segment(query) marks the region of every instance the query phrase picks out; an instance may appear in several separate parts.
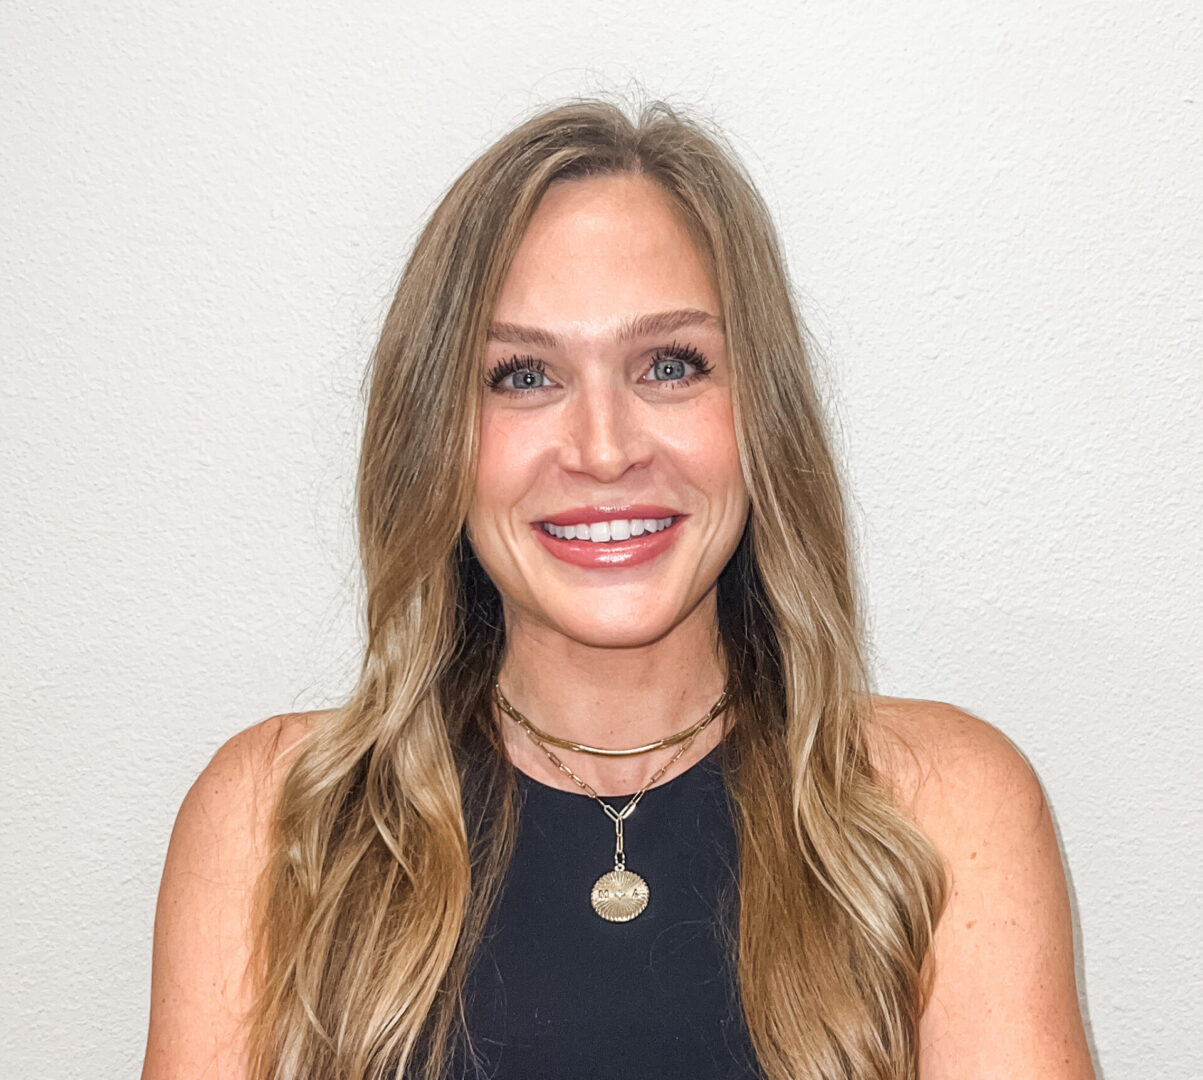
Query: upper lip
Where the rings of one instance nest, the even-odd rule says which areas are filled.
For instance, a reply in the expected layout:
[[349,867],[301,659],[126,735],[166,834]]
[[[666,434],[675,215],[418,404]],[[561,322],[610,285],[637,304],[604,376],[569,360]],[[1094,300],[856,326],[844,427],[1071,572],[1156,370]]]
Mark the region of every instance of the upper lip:
[[538,519],[542,523],[564,526],[580,524],[590,524],[604,521],[638,519],[656,519],[682,516],[681,512],[661,505],[647,504],[634,504],[629,506],[615,507],[603,507],[599,506],[581,507],[557,513]]

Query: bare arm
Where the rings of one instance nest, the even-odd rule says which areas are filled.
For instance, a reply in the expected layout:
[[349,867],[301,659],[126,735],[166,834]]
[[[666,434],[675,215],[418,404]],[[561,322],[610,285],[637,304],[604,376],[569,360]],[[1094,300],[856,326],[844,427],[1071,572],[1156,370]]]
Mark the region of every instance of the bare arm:
[[1071,917],[1066,880],[1049,811],[1040,782],[1025,759],[1004,736],[988,724],[954,707],[934,702],[894,702],[895,715],[915,752],[904,787],[911,791],[911,810],[947,863],[951,882],[949,902],[938,926],[933,947],[934,979],[931,999],[920,1023],[921,1080],[1095,1080],[1076,993]]
[[283,774],[284,754],[305,726],[301,717],[274,717],[240,733],[221,747],[188,792],[177,815],[168,850],[156,909],[152,969],[150,1025],[141,1080],[246,1080],[245,1045],[241,1024],[251,1000],[246,968],[250,947],[251,895],[266,856],[267,832],[276,785]]

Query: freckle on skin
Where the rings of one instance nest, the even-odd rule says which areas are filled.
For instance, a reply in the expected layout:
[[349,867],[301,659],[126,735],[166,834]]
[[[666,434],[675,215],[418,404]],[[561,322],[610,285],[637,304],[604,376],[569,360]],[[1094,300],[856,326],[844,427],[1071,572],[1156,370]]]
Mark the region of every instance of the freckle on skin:
[[977,853],[975,850],[974,852],[972,852],[970,856],[970,860],[976,859]]
[[966,923],[966,929],[971,929],[976,925],[976,920],[973,920]]

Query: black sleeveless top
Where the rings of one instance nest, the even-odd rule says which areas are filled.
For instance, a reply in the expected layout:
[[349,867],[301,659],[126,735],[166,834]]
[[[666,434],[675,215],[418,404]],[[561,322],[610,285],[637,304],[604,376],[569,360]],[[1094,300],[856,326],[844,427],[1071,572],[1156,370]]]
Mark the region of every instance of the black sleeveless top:
[[[494,1080],[667,1080],[741,1080],[760,1078],[722,936],[734,932],[737,907],[735,834],[722,778],[720,744],[703,759],[669,781],[649,789],[624,826],[627,868],[646,879],[650,894],[646,910],[629,922],[612,924],[595,914],[589,899],[594,881],[614,865],[615,825],[594,800],[584,794],[559,790],[517,773],[520,808],[514,856],[465,987],[467,1024],[481,1069],[475,1072],[462,1046],[456,1051],[451,1077],[490,1077]],[[605,801],[620,810],[630,797],[604,797]]]

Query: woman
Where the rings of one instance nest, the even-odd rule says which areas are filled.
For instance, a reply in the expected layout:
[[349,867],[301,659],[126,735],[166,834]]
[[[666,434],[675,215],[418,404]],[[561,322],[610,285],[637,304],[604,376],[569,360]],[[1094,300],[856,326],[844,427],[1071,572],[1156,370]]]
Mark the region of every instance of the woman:
[[630,122],[611,104],[588,102],[548,110],[504,137],[464,171],[437,208],[409,259],[374,357],[358,488],[369,642],[352,699],[330,712],[274,717],[238,735],[219,751],[187,796],[172,836],[156,919],[151,1025],[144,1077],[293,1078],[500,1076],[1074,1078],[1093,1076],[1076,999],[1066,886],[1042,789],[1021,755],[990,726],[948,705],[868,694],[840,488],[772,224],[749,180],[719,138],[660,104]]

